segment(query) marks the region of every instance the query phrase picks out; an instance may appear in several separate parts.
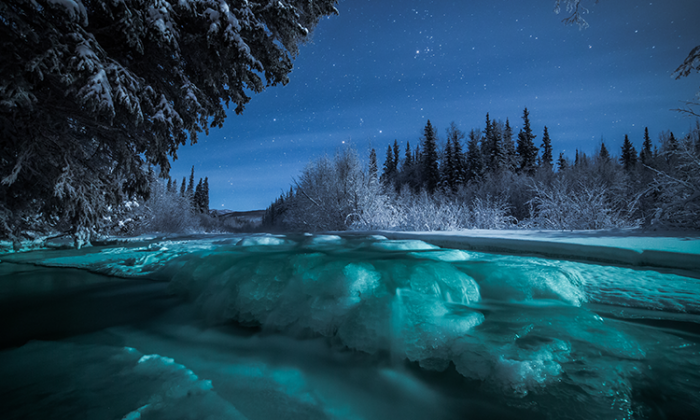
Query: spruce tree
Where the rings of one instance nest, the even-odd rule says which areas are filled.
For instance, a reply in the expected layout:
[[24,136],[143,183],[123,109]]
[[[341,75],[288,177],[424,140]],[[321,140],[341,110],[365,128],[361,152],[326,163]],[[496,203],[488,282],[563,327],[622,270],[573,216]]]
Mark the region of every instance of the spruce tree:
[[372,186],[377,184],[378,169],[376,152],[373,147],[370,152],[369,159],[369,171],[368,169],[369,181],[367,185]]
[[467,146],[466,164],[467,174],[465,182],[469,182],[471,181],[476,182],[480,180],[482,173],[482,158],[479,143],[480,136],[478,131],[472,129],[469,134],[469,140]]
[[202,188],[202,212],[206,214],[209,214],[210,204],[209,196],[209,192],[208,177],[205,177],[204,182]]
[[518,135],[517,152],[520,161],[519,164],[519,171],[529,174],[533,173],[536,167],[537,153],[537,149],[533,142],[536,137],[532,132],[530,125],[528,108],[524,108],[522,119],[524,123],[523,129],[521,129]]
[[542,152],[541,159],[541,163],[543,167],[551,170],[553,166],[553,157],[551,141],[549,136],[548,129],[545,125],[544,132],[541,146]]
[[561,152],[558,159],[557,163],[559,172],[565,171],[568,167],[568,163],[565,157],[563,152]]
[[441,183],[445,189],[452,191],[456,191],[456,183],[454,177],[453,153],[452,142],[451,138],[448,135],[446,143],[444,154],[444,161],[442,166]]
[[649,134],[648,127],[645,127],[644,135],[644,139],[642,147],[640,154],[640,160],[643,165],[650,165],[652,161],[653,156],[652,147],[652,143]]
[[383,167],[383,173],[381,177],[381,181],[385,184],[389,184],[393,181],[395,164],[394,166],[394,156],[393,151],[391,146],[388,146],[387,148],[385,161]]
[[202,188],[203,182],[201,178],[200,178],[198,183],[195,189],[192,202],[193,204],[193,210],[197,213],[201,213],[202,211]]
[[407,142],[404,161],[402,169],[405,171],[412,166],[413,162],[413,158],[411,152],[410,146],[410,142],[408,140]]
[[393,160],[393,172],[394,174],[398,173],[399,169],[400,161],[400,149],[397,140],[395,139],[393,146],[394,159]]
[[605,145],[604,141],[602,141],[601,144],[599,152],[599,157],[604,161],[609,161],[610,159],[610,155]]
[[429,194],[435,193],[440,180],[437,146],[437,137],[436,132],[431,123],[429,119],[424,129],[421,165],[423,170],[423,181]]
[[485,170],[491,172],[499,172],[504,163],[504,154],[501,148],[501,133],[500,128],[495,121],[490,120],[488,112],[486,118],[486,127],[484,131],[484,135],[481,146],[482,148],[482,156],[484,160]]
[[515,145],[513,141],[513,132],[512,128],[509,123],[509,119],[506,119],[502,142],[503,146],[502,146],[505,162],[505,169],[512,171],[517,170],[517,158],[515,149]]
[[186,194],[191,197],[193,197],[195,184],[194,186],[194,166],[192,166],[189,181],[189,183],[187,187]]
[[186,190],[186,177],[183,177],[182,184],[181,182],[180,194],[183,198],[185,196]]
[[462,149],[461,142],[465,137],[464,133],[457,128],[456,124],[452,122],[447,130],[448,141],[451,140],[451,177],[453,184],[453,189],[454,193],[460,185],[464,184],[466,175],[465,170],[465,161]]
[[628,135],[625,135],[623,143],[621,150],[620,162],[623,166],[626,171],[631,171],[635,166],[637,162],[637,153],[634,147],[629,139]]

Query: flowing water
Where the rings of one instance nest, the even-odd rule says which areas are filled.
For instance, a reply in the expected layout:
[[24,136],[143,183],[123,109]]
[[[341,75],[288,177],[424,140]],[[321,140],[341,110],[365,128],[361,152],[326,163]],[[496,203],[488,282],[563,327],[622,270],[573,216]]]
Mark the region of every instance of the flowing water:
[[0,416],[4,419],[468,419],[700,419],[700,280],[690,275],[553,260],[441,249],[420,241],[390,241],[383,237],[291,236],[254,235],[163,239],[75,250],[46,250],[4,255],[0,264]]

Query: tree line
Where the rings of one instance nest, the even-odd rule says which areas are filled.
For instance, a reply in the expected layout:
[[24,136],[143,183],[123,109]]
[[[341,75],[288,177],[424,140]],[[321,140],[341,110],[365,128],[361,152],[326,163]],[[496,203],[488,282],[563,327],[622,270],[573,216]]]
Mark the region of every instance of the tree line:
[[678,139],[669,131],[660,132],[658,144],[654,145],[646,127],[639,152],[626,134],[619,156],[613,156],[603,141],[591,157],[577,150],[573,160],[560,153],[555,160],[551,136],[545,125],[540,142],[530,124],[529,111],[525,108],[522,115],[522,128],[515,134],[509,121],[495,120],[487,112],[484,128],[464,133],[453,123],[446,129],[444,142],[439,140],[437,131],[428,119],[414,149],[408,141],[403,148],[395,141],[387,146],[383,165],[380,172],[376,149],[370,149],[366,167],[353,149],[338,151],[334,157],[324,157],[306,167],[287,193],[282,195],[267,208],[263,223],[269,228],[308,230],[383,229],[434,230],[473,228],[513,228],[592,229],[641,226],[658,227],[700,228],[700,121],[682,138]]

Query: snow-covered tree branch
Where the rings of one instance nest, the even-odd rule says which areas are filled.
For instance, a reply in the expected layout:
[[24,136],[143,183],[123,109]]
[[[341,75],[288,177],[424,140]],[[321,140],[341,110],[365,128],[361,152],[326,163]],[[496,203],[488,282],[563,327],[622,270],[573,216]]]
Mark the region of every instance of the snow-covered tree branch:
[[103,0],[8,0],[0,3],[0,128],[0,209],[8,218],[0,235],[13,237],[20,233],[19,220],[29,214],[39,214],[45,223],[63,223],[74,231],[89,231],[106,208],[132,197],[144,197],[148,195],[146,162],[157,166],[165,177],[180,145],[196,142],[199,134],[223,124],[229,104],[240,114],[251,97],[271,85],[286,84],[298,47],[321,17],[336,13],[336,0],[286,0],[270,2],[253,2],[234,0]]

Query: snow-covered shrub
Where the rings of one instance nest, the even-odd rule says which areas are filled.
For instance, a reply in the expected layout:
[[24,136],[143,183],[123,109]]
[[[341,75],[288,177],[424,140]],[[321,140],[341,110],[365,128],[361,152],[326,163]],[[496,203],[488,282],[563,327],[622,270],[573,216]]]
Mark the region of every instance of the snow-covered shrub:
[[607,189],[601,185],[587,185],[580,183],[574,188],[565,178],[558,178],[549,186],[539,183],[534,183],[532,189],[536,196],[530,201],[531,209],[531,217],[521,225],[525,227],[568,230],[585,230],[639,226],[639,221],[630,217],[634,210],[634,202],[627,208],[622,208],[614,205]]
[[403,215],[403,223],[402,230],[417,231],[438,231],[457,230],[464,227],[469,217],[468,208],[462,204],[451,200],[439,193],[430,196],[424,189],[414,195],[407,187],[398,198],[401,202],[400,211]]
[[510,215],[510,209],[504,197],[494,198],[487,196],[485,199],[477,198],[472,202],[469,208],[470,219],[469,228],[482,229],[506,229],[514,227],[517,223],[517,219]]
[[363,212],[360,205],[370,193],[370,188],[365,181],[366,178],[355,150],[349,147],[337,152],[333,159],[325,156],[316,161],[308,164],[296,182],[295,193],[286,200],[283,224],[294,230],[313,231],[324,230],[329,231],[346,229],[361,218]]
[[204,230],[201,225],[200,219],[193,210],[191,197],[187,195],[183,196],[177,191],[168,191],[161,181],[152,181],[151,186],[151,193],[149,198],[142,202],[128,202],[124,204],[125,209],[119,212],[119,217],[115,224],[115,232],[121,233],[136,234],[148,232],[181,233],[190,233]]
[[675,164],[664,171],[650,168],[655,174],[647,194],[655,196],[656,208],[651,220],[651,225],[662,225],[674,227],[700,229],[700,126],[682,140],[678,142],[677,147],[666,152],[666,159]]

